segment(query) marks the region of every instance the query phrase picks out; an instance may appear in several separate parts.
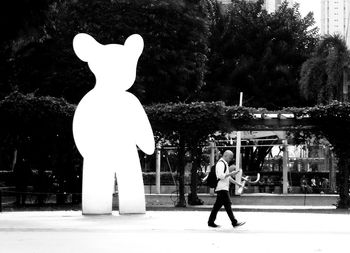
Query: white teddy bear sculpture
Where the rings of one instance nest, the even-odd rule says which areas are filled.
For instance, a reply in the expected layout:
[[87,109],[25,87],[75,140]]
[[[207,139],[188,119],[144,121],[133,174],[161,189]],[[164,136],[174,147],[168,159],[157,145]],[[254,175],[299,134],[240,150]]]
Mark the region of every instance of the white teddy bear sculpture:
[[85,95],[78,105],[73,120],[73,133],[75,142],[84,159],[83,167],[82,214],[112,214],[112,195],[114,191],[114,175],[117,174],[119,205],[119,214],[145,213],[145,199],[142,173],[136,145],[147,154],[153,154],[155,145],[152,129],[146,114],[139,100],[132,94],[126,91],[133,85],[135,80],[137,63],[143,49],[143,40],[140,35],[134,34],[127,38],[124,45],[115,44],[101,45],[94,38],[87,34],[82,33],[75,36],[73,43],[73,47],[76,54],[81,60],[88,63],[89,67],[96,77],[96,86]]

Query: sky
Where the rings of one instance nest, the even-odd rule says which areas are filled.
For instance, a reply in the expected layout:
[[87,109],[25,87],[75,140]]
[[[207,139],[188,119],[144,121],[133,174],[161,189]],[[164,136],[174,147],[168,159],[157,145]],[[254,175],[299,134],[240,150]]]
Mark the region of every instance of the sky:
[[321,17],[321,0],[296,0],[295,2],[301,3],[300,4],[300,11],[303,17],[304,16],[310,11],[314,13],[314,17],[316,22],[316,27],[317,25],[320,29]]

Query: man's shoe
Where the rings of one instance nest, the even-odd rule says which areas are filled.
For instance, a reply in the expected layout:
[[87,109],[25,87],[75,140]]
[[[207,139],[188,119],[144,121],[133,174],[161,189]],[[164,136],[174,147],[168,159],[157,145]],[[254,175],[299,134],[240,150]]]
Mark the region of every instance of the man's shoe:
[[212,228],[220,227],[214,223],[208,223],[209,228],[210,227],[214,227]]
[[231,225],[235,228],[241,226],[245,224],[245,222],[236,222],[236,223]]

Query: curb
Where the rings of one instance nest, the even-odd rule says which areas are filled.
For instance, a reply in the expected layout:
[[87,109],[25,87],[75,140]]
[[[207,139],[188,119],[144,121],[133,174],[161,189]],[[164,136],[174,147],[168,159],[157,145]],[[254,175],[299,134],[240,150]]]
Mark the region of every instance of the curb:
[[[336,214],[350,214],[350,210],[344,209],[338,209],[334,206],[275,206],[277,207],[269,206],[270,207],[261,206],[237,207],[236,208],[233,204],[232,209],[233,212],[271,212],[294,213],[313,213]],[[196,206],[176,207],[172,205],[161,205],[157,206],[153,205],[151,206],[147,206],[146,209],[148,211],[205,211],[210,212],[212,208],[210,205]],[[223,207],[220,211],[224,211]]]

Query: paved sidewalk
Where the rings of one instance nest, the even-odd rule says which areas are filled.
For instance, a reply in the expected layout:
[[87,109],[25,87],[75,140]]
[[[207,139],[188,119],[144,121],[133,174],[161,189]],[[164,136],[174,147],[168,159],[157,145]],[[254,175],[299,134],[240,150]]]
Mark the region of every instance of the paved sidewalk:
[[225,212],[219,212],[217,222],[222,227],[215,229],[209,228],[206,223],[209,212],[199,211],[176,212],[168,211],[149,211],[143,215],[120,215],[116,212],[108,216],[82,216],[80,211],[52,211],[50,212],[6,212],[0,214],[0,252],[12,253],[16,252],[34,253],[79,252],[150,252],[154,253],[163,252],[169,253],[176,252],[257,252],[261,253],[284,252],[331,252],[347,252],[349,248],[348,241],[350,234],[350,214],[340,214],[276,213],[265,212],[234,212],[238,220],[248,222],[244,226],[233,229]]
[[[299,213],[319,213],[342,214],[350,214],[350,210],[339,210],[334,206],[313,206],[307,205],[303,206],[297,205],[232,205],[232,210],[235,212],[276,212]],[[21,212],[26,211],[30,212],[41,211],[81,211],[81,204],[70,205],[72,204],[61,205],[53,204],[51,205],[47,204],[43,206],[30,205],[22,206],[17,207],[13,205],[4,205],[3,210],[4,213],[9,212]],[[147,205],[146,211],[202,211],[207,212],[212,209],[212,205],[198,205],[194,206],[188,205],[184,208],[180,207],[175,207],[174,204],[155,204],[151,205]],[[113,210],[117,211],[118,207],[114,205]],[[223,206],[221,210],[224,210]]]
[[[343,214],[350,214],[350,210],[339,210],[333,205],[322,206],[300,205],[237,205],[233,204],[231,209],[235,212],[277,212],[300,213],[320,213]],[[17,207],[11,203],[3,206],[3,212],[7,212],[40,211],[77,211],[81,210],[81,204],[65,204],[61,205],[53,204],[47,204],[42,206],[32,205],[21,206]],[[184,208],[177,207],[173,204],[147,204],[146,210],[149,211],[210,211],[213,205],[195,205],[197,206],[188,205]],[[114,206],[113,210],[117,211],[119,206]]]

